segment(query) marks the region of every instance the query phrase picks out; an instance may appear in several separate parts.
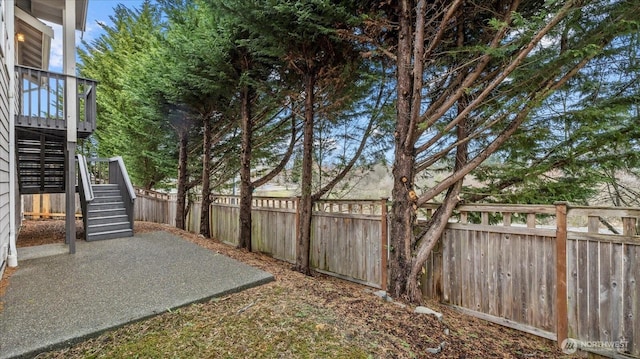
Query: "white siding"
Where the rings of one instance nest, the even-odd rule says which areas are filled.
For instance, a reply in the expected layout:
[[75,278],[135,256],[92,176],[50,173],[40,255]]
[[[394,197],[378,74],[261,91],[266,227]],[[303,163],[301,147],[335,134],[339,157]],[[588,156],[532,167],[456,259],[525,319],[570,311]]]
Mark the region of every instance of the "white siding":
[[8,4],[3,0],[0,3],[0,275],[5,266],[8,252],[10,232],[10,211],[15,210],[10,205],[10,195],[9,184],[10,180],[9,161],[10,156],[9,149],[9,106],[11,106],[9,99],[9,75],[13,73],[13,69],[8,69],[7,62],[7,55],[12,54],[8,46],[12,46],[13,36],[8,30],[7,15],[11,13],[7,7],[13,6],[12,1]]

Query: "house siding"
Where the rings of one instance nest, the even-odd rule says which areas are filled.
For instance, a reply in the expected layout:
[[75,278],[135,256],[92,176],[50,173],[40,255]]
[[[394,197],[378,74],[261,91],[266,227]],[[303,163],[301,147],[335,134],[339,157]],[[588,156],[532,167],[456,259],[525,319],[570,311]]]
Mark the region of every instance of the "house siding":
[[7,20],[8,16],[13,16],[9,8],[12,4],[3,1],[0,5],[0,276],[4,270],[8,254],[10,234],[10,212],[15,209],[10,207],[10,172],[9,167],[10,163],[9,142],[9,128],[10,124],[9,117],[9,106],[12,106],[9,100],[9,76],[13,73],[12,69],[8,69],[7,62],[7,55],[11,54],[10,47],[13,41],[13,34],[9,34]]

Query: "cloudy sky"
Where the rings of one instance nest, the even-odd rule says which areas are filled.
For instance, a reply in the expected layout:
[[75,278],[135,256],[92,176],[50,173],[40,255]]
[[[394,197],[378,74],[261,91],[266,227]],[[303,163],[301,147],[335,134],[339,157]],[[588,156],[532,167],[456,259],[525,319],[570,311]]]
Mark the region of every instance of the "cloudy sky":
[[[89,0],[88,13],[85,33],[76,32],[76,42],[79,47],[81,39],[89,41],[99,36],[102,32],[98,24],[102,22],[110,24],[109,18],[113,13],[113,9],[118,4],[123,4],[130,8],[139,7],[143,2],[143,0]],[[62,28],[60,25],[44,22],[54,29],[54,38],[51,45],[50,71],[58,72],[62,72],[62,61],[63,55],[62,48]]]

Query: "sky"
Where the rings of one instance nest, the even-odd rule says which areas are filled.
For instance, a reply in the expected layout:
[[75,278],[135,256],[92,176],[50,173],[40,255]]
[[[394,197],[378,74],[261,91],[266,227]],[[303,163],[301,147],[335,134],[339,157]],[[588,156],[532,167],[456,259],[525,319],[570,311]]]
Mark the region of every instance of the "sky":
[[[84,33],[76,31],[76,45],[80,47],[81,40],[90,41],[98,37],[103,33],[99,23],[104,23],[111,24],[109,17],[114,13],[113,9],[120,3],[130,8],[138,8],[143,2],[143,0],[89,0],[86,28]],[[62,60],[63,56],[62,35],[62,26],[44,21],[46,24],[54,29],[54,39],[52,40],[50,62],[49,70],[55,72],[62,72]]]

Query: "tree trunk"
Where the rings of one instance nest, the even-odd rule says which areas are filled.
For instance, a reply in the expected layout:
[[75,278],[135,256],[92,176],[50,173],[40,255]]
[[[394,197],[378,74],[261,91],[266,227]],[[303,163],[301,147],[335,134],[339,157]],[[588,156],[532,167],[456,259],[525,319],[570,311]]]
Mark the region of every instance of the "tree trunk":
[[188,145],[188,130],[179,130],[178,137],[179,135],[179,158],[178,173],[177,196],[177,205],[175,223],[176,221],[176,227],[183,230],[185,229],[185,224],[186,212],[185,214],[187,185],[188,171],[187,167]]
[[[422,298],[422,293],[419,287],[420,276],[422,272],[423,267],[436,244],[441,237],[450,218],[459,200],[459,196],[462,188],[464,177],[448,188],[444,201],[429,221],[426,232],[419,236],[419,242],[417,242],[417,249],[408,279],[406,289],[407,297],[413,302],[420,303]],[[468,161],[468,142],[462,142],[456,148],[456,152],[455,163],[453,171],[455,172],[462,168]],[[458,140],[464,139],[468,136],[467,125],[468,119],[466,115],[457,126],[457,136]],[[458,112],[462,112],[466,107],[468,103],[467,96],[463,96],[458,103]]]
[[251,241],[252,243],[251,233],[252,215],[251,217],[252,205],[253,186],[251,180],[251,162],[253,125],[252,121],[251,106],[252,89],[248,86],[244,86],[241,92],[241,126],[242,130],[241,137],[241,157],[240,180],[240,226],[238,242],[238,248],[245,248],[251,252]]
[[296,270],[305,274],[310,274],[310,242],[313,200],[312,195],[312,165],[313,143],[314,113],[314,92],[316,77],[315,73],[305,75],[305,110],[303,134],[303,152],[302,165],[301,196],[298,211],[300,221],[297,242]]
[[407,299],[412,302],[420,303],[422,298],[422,294],[419,287],[419,280],[424,266],[432,250],[444,231],[450,217],[458,202],[458,198],[462,185],[463,180],[460,180],[449,188],[443,202],[433,215],[428,224],[426,233],[420,239],[418,249],[408,274],[405,291]]
[[211,162],[211,147],[212,137],[211,120],[208,114],[203,120],[203,156],[202,160],[203,164],[202,175],[202,190],[200,226],[200,234],[207,238],[211,238],[209,216],[210,212],[211,196],[210,180]]
[[410,245],[413,239],[413,225],[415,221],[415,215],[414,201],[416,197],[413,187],[414,183],[414,172],[413,168],[415,160],[413,145],[409,137],[411,118],[412,85],[411,48],[411,5],[409,0],[402,0],[399,6],[399,33],[397,53],[398,66],[397,75],[398,80],[397,87],[397,118],[395,134],[395,159],[392,172],[394,180],[392,192],[392,204],[390,220],[390,239],[391,245],[389,266],[388,287],[392,296],[399,297],[404,296],[407,280],[411,266],[411,252]]

